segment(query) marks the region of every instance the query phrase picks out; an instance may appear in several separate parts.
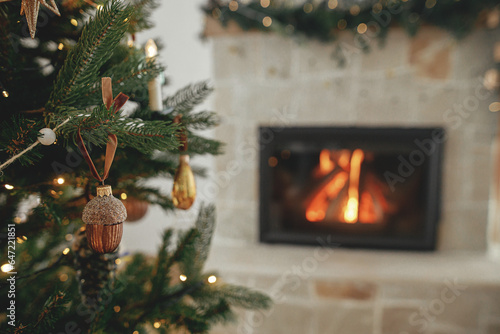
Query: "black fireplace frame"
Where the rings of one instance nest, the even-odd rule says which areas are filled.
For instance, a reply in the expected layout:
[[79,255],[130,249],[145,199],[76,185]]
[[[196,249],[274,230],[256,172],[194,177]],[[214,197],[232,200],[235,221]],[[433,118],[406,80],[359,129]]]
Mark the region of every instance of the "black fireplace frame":
[[[275,243],[299,245],[315,245],[324,244],[323,240],[328,236],[328,244],[336,245],[340,247],[355,248],[431,251],[436,249],[437,229],[441,212],[441,183],[443,152],[446,134],[444,129],[440,127],[410,128],[396,127],[277,127],[259,126],[259,145],[260,151],[259,162],[259,240],[263,243]],[[390,141],[394,140],[412,142],[426,138],[441,138],[435,142],[436,146],[435,152],[427,157],[427,164],[430,171],[425,183],[425,204],[427,208],[425,218],[424,237],[417,240],[400,240],[388,237],[370,238],[355,236],[340,236],[310,233],[311,234],[294,233],[283,231],[276,231],[270,222],[270,208],[272,188],[272,169],[268,164],[268,159],[276,149],[298,138],[305,141],[317,143],[319,147],[333,141],[349,140],[354,145],[359,144],[360,148],[366,147],[367,140],[371,140],[376,135],[379,139]]]

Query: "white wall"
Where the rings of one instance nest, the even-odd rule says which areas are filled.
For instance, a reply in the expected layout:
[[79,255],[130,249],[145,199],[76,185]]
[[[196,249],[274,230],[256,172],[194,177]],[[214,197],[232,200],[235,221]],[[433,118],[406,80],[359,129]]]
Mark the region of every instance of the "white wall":
[[[210,79],[211,67],[211,55],[209,43],[201,40],[200,35],[203,30],[203,14],[200,8],[207,1],[203,0],[177,1],[162,1],[161,5],[154,13],[152,18],[156,24],[154,28],[137,35],[137,45],[141,45],[151,38],[158,38],[162,40],[164,48],[160,53],[161,63],[167,67],[165,74],[170,79],[170,85],[164,88],[164,96],[170,95],[187,84],[203,80]],[[187,228],[196,217],[198,205],[205,199],[198,197],[193,208],[185,212],[176,212],[172,214],[166,215],[163,210],[157,207],[150,207],[146,217],[137,223],[125,223],[121,251],[144,251],[150,253],[155,253],[159,245],[162,232],[166,227]],[[152,186],[160,186],[162,191],[169,195],[172,188],[172,181],[165,179],[157,179],[150,181]],[[210,167],[212,164],[211,159],[203,158],[192,159],[192,164]],[[200,108],[210,108],[209,102]],[[202,186],[203,180],[197,180],[199,186]]]

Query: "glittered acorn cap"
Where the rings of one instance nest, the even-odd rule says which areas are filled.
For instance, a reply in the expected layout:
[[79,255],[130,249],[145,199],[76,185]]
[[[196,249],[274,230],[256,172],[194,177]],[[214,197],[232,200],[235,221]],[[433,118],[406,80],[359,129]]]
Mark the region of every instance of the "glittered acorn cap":
[[127,217],[127,212],[122,202],[113,196],[111,186],[104,185],[97,187],[97,195],[84,207],[82,219],[87,226],[86,232],[90,247],[95,251],[99,253],[109,253],[114,251],[118,246],[121,240],[123,232],[123,223]]

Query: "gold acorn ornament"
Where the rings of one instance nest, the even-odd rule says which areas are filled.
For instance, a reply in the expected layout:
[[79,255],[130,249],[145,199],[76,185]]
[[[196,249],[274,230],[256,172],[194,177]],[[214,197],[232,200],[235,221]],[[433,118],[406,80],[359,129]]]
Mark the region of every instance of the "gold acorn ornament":
[[107,185],[97,186],[97,196],[87,203],[83,211],[82,219],[86,226],[86,233],[89,245],[96,253],[111,253],[117,248],[121,240],[123,232],[123,223],[127,218],[127,212],[125,207],[121,201],[113,196],[111,186]]
[[[187,152],[187,136],[183,131],[180,135],[181,142],[179,162],[179,166],[174,177],[173,189],[171,194],[174,206],[180,209],[186,210],[190,208],[196,199],[196,186],[194,176],[191,168],[189,164],[189,156],[186,154],[181,154]],[[181,116],[179,115],[174,118],[174,123],[181,123]]]
[[[88,202],[83,211],[82,219],[86,226],[86,233],[89,245],[91,249],[98,253],[110,253],[116,250],[121,240],[123,232],[123,223],[127,217],[127,212],[123,203],[112,195],[112,188],[108,185],[104,185],[104,181],[107,179],[115,154],[117,146],[117,137],[113,134],[108,134],[108,140],[106,148],[104,167],[104,173],[101,178],[85,146],[79,128],[77,135],[77,142],[80,150],[89,167],[92,175],[103,184],[97,187],[97,196]],[[129,98],[121,92],[114,100],[112,97],[111,78],[102,78],[102,87],[103,101],[109,111],[113,104],[115,114],[125,103]]]

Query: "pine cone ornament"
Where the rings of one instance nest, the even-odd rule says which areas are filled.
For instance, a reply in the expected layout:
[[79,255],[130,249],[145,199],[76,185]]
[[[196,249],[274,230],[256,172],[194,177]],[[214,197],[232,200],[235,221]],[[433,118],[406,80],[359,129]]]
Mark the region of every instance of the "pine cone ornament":
[[106,185],[97,187],[97,196],[87,203],[83,211],[82,219],[86,226],[87,236],[90,248],[99,253],[111,253],[117,248],[121,240],[123,232],[123,223],[127,217],[127,212],[122,202],[113,196],[111,186]]
[[102,301],[104,295],[103,291],[112,281],[116,267],[116,261],[117,257],[116,253],[110,254],[99,254],[94,252],[89,245],[86,233],[86,228],[82,227],[76,232],[72,248],[74,255],[74,262],[76,270],[76,276],[79,286],[79,290],[82,297],[82,302],[87,306],[93,308],[99,306]]

